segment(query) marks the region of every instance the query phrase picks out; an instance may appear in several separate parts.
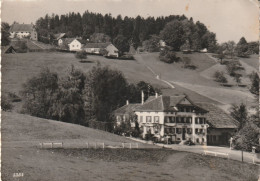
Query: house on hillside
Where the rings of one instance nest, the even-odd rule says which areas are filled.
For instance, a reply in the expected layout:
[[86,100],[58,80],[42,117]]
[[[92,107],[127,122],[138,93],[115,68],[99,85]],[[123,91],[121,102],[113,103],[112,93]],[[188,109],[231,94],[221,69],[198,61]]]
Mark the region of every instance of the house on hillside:
[[136,124],[134,118],[131,116],[135,115],[134,111],[136,107],[140,105],[141,104],[129,104],[129,101],[127,101],[126,105],[123,106],[114,111],[114,115],[116,119],[116,125],[119,126],[123,123],[122,122],[130,121],[131,127],[134,128],[136,127]]
[[87,44],[83,46],[83,50],[84,50],[88,53],[94,54],[101,55],[103,50],[106,50],[106,56],[110,57],[114,57],[118,58],[119,56],[119,52],[117,48],[110,42],[105,42],[107,43],[85,43]]
[[18,38],[20,39],[28,37],[32,40],[36,40],[37,42],[38,38],[37,32],[34,25],[32,24],[21,24],[16,23],[12,24],[9,30],[11,40],[13,38]]
[[1,46],[1,50],[2,54],[5,53],[16,53],[16,52],[13,46],[11,45],[7,45],[9,46]]
[[66,33],[59,33],[54,35],[55,39],[54,41],[56,45],[57,44],[59,46],[61,46],[63,43],[64,38],[67,38]]
[[80,51],[82,48],[82,40],[78,38],[62,38],[61,41],[62,39],[62,44],[59,46],[64,49],[68,49],[70,51]]
[[[128,104],[116,110],[115,113],[118,125],[123,121],[128,120],[130,112],[134,112],[137,117],[138,124],[142,133],[143,138],[150,134],[158,141],[169,141],[177,143],[182,143],[187,140],[191,140],[196,144],[223,145],[227,145],[231,136],[234,134],[237,128],[237,122],[226,113],[215,105],[206,103],[194,103],[188,96],[183,94],[164,95],[158,96],[156,93],[156,96],[151,96],[144,102],[142,94],[142,103],[136,104]],[[135,127],[134,123],[131,127]]]
[[235,120],[228,114],[218,107],[212,104],[208,103],[196,103],[200,106],[208,110],[208,112],[205,116],[208,124],[209,124],[209,127],[207,137],[207,143],[210,145],[229,145],[229,141],[232,136],[234,135],[238,128],[238,122]]

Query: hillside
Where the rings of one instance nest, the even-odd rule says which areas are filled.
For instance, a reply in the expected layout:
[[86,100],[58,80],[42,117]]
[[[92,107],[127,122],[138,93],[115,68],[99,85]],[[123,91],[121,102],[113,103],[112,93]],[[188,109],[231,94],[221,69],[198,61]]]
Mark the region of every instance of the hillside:
[[87,142],[101,142],[110,145],[121,145],[122,142],[133,142],[133,141],[117,135],[107,132],[86,127],[78,125],[67,123],[51,120],[44,119],[22,114],[11,112],[2,112],[2,122],[1,129],[3,145],[9,142],[17,142],[15,143],[29,142],[33,144],[34,146],[39,144],[39,142],[58,141],[62,141],[68,144],[74,143],[79,142],[77,143],[83,142],[84,144]]
[[106,148],[105,150],[99,149],[65,148],[67,149],[41,149],[35,146],[41,141],[46,141],[65,140],[65,143],[72,142],[99,141],[108,144],[119,144],[130,141],[126,138],[117,136],[113,134],[76,125],[38,118],[11,112],[2,112],[2,153],[1,157],[2,169],[2,180],[8,181],[14,180],[13,173],[22,173],[25,175],[18,180],[30,181],[35,180],[39,181],[56,180],[70,181],[71,180],[94,180],[101,180],[105,181],[110,180],[162,180],[171,181],[173,178],[180,181],[193,180],[201,180],[202,176],[206,180],[211,180],[215,181],[224,180],[256,180],[258,171],[257,166],[226,159],[201,155],[192,153],[175,151],[168,149],[156,148],[150,149],[112,149]]

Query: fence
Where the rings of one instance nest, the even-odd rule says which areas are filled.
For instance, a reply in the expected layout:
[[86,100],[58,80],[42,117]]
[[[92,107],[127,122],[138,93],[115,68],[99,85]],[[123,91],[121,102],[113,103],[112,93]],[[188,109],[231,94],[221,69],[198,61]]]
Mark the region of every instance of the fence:
[[103,149],[107,148],[122,149],[136,149],[140,148],[140,145],[137,143],[122,143],[118,142],[114,143],[94,142],[85,142],[81,141],[83,142],[73,143],[55,142],[42,142],[38,145],[40,145],[40,148],[78,148],[95,149]]
[[221,156],[227,157],[229,160],[229,154],[227,153],[216,152],[210,151],[204,151],[204,155],[208,155]]

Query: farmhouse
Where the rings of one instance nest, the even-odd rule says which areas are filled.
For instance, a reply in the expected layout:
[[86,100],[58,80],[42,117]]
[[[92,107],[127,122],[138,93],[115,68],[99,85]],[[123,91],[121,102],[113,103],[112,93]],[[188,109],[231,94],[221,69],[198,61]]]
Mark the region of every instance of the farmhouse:
[[37,42],[38,36],[37,38],[37,33],[34,25],[32,24],[21,24],[16,23],[12,24],[9,30],[10,36],[10,38],[21,38],[19,39],[27,37],[31,39],[32,40],[36,40]]
[[157,93],[156,96],[150,96],[144,103],[142,94],[142,104],[130,104],[128,103],[115,111],[116,120],[118,126],[123,121],[129,120],[133,129],[135,126],[132,114],[135,113],[137,117],[137,121],[144,139],[149,134],[153,135],[158,141],[164,141],[166,140],[177,143],[182,143],[187,140],[191,140],[196,144],[223,145],[227,145],[230,138],[235,132],[237,128],[237,122],[221,109],[211,104],[203,103],[194,103],[188,96],[181,94],[177,94],[169,96],[162,95],[158,97]]
[[117,48],[110,42],[105,42],[107,43],[87,43],[87,44],[83,46],[83,50],[84,50],[88,53],[97,54],[101,55],[103,50],[107,51],[106,56],[113,57],[119,57],[119,52]]
[[61,47],[69,50],[70,51],[80,51],[82,48],[82,43],[81,39],[77,38],[65,38],[61,39],[62,41],[62,42],[60,46]]
[[66,33],[59,33],[54,35],[55,39],[54,41],[56,45],[57,44],[59,46],[61,46],[63,43],[64,38],[66,38]]

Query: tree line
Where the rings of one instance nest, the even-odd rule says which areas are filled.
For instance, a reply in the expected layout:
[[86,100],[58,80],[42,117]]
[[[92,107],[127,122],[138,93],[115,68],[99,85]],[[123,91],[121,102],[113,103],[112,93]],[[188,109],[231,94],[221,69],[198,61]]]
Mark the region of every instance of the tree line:
[[[82,14],[73,12],[59,16],[54,14],[50,16],[48,14],[40,18],[36,22],[37,32],[39,33],[39,37],[47,37],[60,32],[66,33],[68,37],[75,37],[80,36],[85,40],[90,38],[95,33],[103,33],[109,36],[113,40],[120,35],[127,39],[128,43],[133,45],[136,48],[141,45],[143,41],[148,40],[153,35],[160,35],[160,32],[166,27],[165,31],[172,30],[172,38],[177,41],[169,40],[169,44],[173,46],[175,49],[179,49],[181,45],[187,41],[189,41],[192,46],[198,46],[202,48],[210,46],[209,44],[209,40],[214,42],[216,41],[214,33],[210,33],[205,25],[199,21],[195,23],[192,18],[188,19],[186,16],[172,15],[164,17],[149,17],[145,18],[138,16],[134,18],[126,16],[124,18],[120,15],[114,17],[110,14],[103,15],[99,13],[94,13],[86,11]],[[163,32],[162,38],[168,41],[168,37]],[[172,24],[166,25],[171,22]]]

